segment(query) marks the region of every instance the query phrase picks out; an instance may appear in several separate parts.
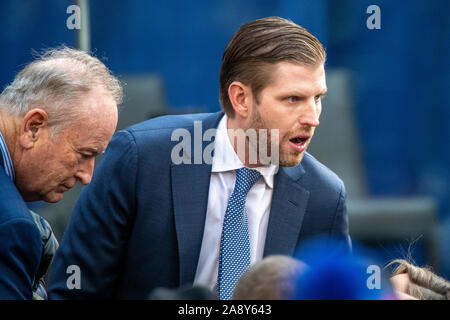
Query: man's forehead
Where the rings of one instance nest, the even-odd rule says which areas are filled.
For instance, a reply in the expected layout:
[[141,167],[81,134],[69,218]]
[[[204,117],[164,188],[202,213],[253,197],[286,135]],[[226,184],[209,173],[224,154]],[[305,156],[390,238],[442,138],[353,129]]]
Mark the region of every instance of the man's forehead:
[[88,148],[100,150],[106,146],[109,141],[112,132],[106,128],[100,125],[93,124],[88,121],[84,122],[80,121],[77,125],[67,128],[67,138],[70,139],[77,148]]
[[302,65],[289,62],[278,62],[276,65],[272,74],[272,80],[267,87],[272,86],[274,87],[279,86],[289,90],[311,90],[316,91],[319,93],[323,93],[327,90],[325,72],[323,64],[317,65],[316,66]]
[[274,64],[274,71],[278,74],[285,74],[289,72],[296,74],[308,75],[312,77],[320,77],[325,76],[325,71],[324,64],[322,63],[312,65],[304,64],[297,63],[289,61],[281,61]]

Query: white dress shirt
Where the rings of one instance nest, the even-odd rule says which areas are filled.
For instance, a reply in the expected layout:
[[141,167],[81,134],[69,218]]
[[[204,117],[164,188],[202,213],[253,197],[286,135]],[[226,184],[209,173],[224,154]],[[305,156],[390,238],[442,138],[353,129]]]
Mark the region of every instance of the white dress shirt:
[[[224,218],[229,199],[234,189],[236,178],[236,170],[245,166],[236,155],[227,133],[227,117],[225,114],[218,126],[215,139],[215,145],[209,189],[209,193],[205,226],[199,259],[195,277],[194,284],[206,286],[215,291],[217,283],[220,243]],[[272,165],[255,169],[263,175],[250,190],[247,196],[246,205],[250,238],[250,247],[251,264],[262,259],[264,248],[273,192],[274,175],[277,171],[277,166]]]

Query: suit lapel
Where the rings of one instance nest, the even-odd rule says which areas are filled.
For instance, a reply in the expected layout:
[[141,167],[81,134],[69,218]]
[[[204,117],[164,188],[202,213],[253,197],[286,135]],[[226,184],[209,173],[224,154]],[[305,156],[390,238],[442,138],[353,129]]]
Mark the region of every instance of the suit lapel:
[[203,165],[176,165],[172,166],[172,186],[174,210],[176,234],[177,234],[180,270],[180,285],[191,282],[193,282],[194,278],[201,246],[206,216],[209,187],[209,183],[211,172],[211,165],[201,164]]
[[304,215],[309,197],[309,191],[302,187],[298,181],[304,173],[303,167],[301,166],[288,168],[284,167],[280,167],[278,173],[275,177],[274,188],[264,252],[264,256],[278,254],[293,255],[297,244]]
[[[178,246],[180,278],[180,285],[193,282],[198,262],[204,230],[206,217],[211,171],[212,165],[204,163],[200,164],[183,164],[171,166],[171,176],[174,212],[175,226]],[[223,114],[221,113],[216,113],[203,120],[202,125],[203,133],[210,128],[216,128]],[[203,151],[206,146],[210,145],[212,141],[202,141]],[[195,137],[191,131],[191,133],[192,140]],[[190,150],[194,150],[193,144]]]

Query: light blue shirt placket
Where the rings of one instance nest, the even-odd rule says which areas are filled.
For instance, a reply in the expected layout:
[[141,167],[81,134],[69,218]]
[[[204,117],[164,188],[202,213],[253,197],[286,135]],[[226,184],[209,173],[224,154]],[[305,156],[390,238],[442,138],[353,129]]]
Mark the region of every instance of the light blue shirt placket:
[[0,131],[0,150],[4,165],[6,174],[10,177],[13,182],[15,181],[15,174],[13,164],[5,141]]

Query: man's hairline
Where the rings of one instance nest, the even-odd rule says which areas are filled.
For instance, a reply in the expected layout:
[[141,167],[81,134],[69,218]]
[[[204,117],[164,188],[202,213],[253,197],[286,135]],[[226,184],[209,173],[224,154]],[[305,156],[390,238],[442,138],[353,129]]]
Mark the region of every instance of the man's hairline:
[[[51,138],[54,142],[63,133],[71,129],[75,129],[82,123],[92,120],[88,112],[91,111],[92,106],[84,106],[82,110],[76,110],[75,113],[76,119],[71,119],[67,120],[60,124],[54,125],[49,126],[51,134]],[[57,101],[53,101],[53,103],[63,103],[67,102],[75,104],[80,104],[83,98],[96,92],[104,96],[108,96],[115,104],[117,113],[119,114],[119,110],[118,105],[113,96],[103,85],[95,85],[86,91],[71,99],[67,100],[62,99]],[[48,110],[42,109],[44,111],[48,114]],[[37,107],[32,107],[28,112],[35,108]]]
[[[278,61],[272,62],[261,62],[262,67],[270,66],[271,70],[267,72],[273,73],[274,69],[272,68],[277,68],[282,63],[290,63],[299,66],[316,69],[322,66],[325,71],[325,64],[326,60],[321,60],[311,64],[305,62],[301,62],[291,59],[283,59]],[[254,100],[258,103],[261,94],[263,90],[270,86],[272,82],[272,78],[270,75],[265,85],[257,92],[253,91],[255,90],[250,83],[246,83],[239,81],[246,86],[250,88]],[[222,109],[226,115],[230,118],[234,118],[235,114],[234,108],[232,114],[229,114],[222,105]],[[239,80],[233,80],[230,84],[227,89],[227,94],[228,96],[228,91],[231,84]],[[228,97],[231,104],[231,101],[229,95]]]

